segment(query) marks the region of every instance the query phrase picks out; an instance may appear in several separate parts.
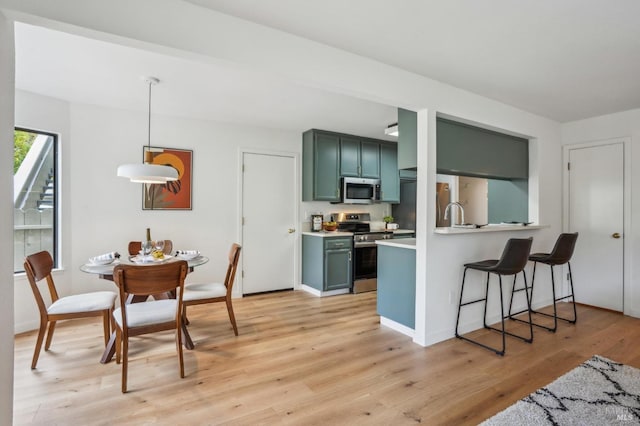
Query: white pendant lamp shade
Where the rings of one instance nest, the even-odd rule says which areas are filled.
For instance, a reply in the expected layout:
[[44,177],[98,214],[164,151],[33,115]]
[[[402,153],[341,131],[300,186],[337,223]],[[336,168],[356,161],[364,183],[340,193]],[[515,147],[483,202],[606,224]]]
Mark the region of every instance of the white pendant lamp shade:
[[152,164],[153,157],[151,151],[150,141],[151,99],[151,86],[160,82],[156,77],[147,77],[145,80],[149,86],[148,143],[148,147],[144,154],[144,163],[126,164],[119,166],[117,170],[117,176],[122,177],[129,178],[131,182],[135,183],[156,184],[164,184],[169,181],[174,181],[178,179],[178,172],[174,167],[156,164]]
[[174,181],[178,179],[178,173],[176,169],[172,167],[154,164],[142,163],[144,164],[125,164],[118,167],[117,172],[117,176],[122,177],[129,178],[131,182],[135,183],[164,184],[169,181]]

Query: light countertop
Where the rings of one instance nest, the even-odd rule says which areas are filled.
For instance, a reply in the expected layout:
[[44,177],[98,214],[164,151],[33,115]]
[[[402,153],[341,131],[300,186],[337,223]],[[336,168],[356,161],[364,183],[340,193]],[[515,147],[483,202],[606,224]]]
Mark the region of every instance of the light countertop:
[[547,225],[531,225],[523,226],[525,225],[497,224],[490,224],[480,228],[469,228],[447,227],[443,227],[435,228],[434,233],[447,235],[456,234],[484,233],[489,232],[519,231],[536,230],[550,227]]
[[[314,232],[307,231],[309,232],[302,232],[302,235],[306,235],[318,237],[349,237],[353,236],[353,232],[333,231],[326,231],[322,231]],[[390,230],[386,232],[392,232],[395,234],[411,234],[416,232],[414,230],[404,229],[399,229],[395,230]],[[372,232],[383,232],[386,230],[382,229],[380,230],[372,230]]]
[[353,233],[352,232],[330,231],[320,231],[316,232],[302,232],[303,235],[305,235],[324,238],[325,237],[352,237]]
[[416,238],[403,238],[401,239],[379,240],[375,241],[377,245],[381,245],[400,248],[416,250]]

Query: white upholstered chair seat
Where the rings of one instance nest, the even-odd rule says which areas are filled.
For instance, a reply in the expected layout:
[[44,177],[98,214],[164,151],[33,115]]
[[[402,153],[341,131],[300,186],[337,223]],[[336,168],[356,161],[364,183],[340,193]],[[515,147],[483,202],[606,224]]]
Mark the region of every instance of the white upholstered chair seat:
[[190,284],[185,286],[183,297],[184,302],[222,297],[226,297],[227,289],[223,283],[199,283],[197,284]]
[[89,293],[66,296],[58,299],[47,308],[47,313],[50,315],[75,313],[78,312],[87,312],[100,311],[112,308],[116,297],[116,293],[108,291],[98,291]]
[[[127,313],[127,323],[128,327],[137,327],[164,323],[176,320],[177,299],[167,299],[165,300],[158,300],[139,303],[134,303],[126,305]],[[113,313],[114,320],[122,329],[122,317],[121,308],[116,308]]]

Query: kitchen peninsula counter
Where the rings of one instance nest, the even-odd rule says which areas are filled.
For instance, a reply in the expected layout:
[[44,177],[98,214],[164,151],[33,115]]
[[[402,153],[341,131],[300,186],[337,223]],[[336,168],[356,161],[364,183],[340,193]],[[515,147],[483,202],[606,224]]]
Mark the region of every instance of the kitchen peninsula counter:
[[434,233],[438,234],[447,235],[481,233],[494,232],[517,231],[526,231],[543,229],[551,227],[548,225],[524,225],[502,224],[491,224],[478,228],[454,227],[441,227],[435,228]]
[[381,324],[413,338],[415,326],[415,299],[416,277],[416,238],[403,238],[395,240],[382,240],[376,241],[378,248],[377,309]]

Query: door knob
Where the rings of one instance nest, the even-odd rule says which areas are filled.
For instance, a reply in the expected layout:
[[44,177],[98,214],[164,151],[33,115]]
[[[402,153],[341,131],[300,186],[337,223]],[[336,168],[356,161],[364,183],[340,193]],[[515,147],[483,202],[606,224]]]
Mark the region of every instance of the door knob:
[[620,233],[616,233],[618,232],[612,234],[612,236],[613,238],[618,239],[621,237]]
[[288,234],[289,232],[290,234],[295,232],[295,229],[291,228],[289,228],[288,230]]

